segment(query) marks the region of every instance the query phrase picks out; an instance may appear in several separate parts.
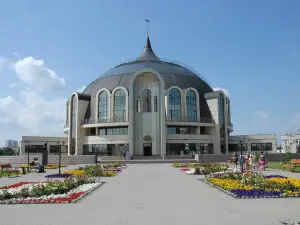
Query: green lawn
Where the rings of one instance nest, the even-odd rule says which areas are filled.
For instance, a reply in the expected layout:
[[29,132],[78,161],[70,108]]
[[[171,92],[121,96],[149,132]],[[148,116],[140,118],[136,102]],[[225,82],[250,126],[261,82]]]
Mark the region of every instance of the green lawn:
[[[268,168],[274,169],[283,170],[284,161],[283,163],[282,161],[280,165],[280,162],[268,162]],[[300,167],[296,168],[295,168],[294,172],[300,173]],[[287,170],[285,171],[289,171],[291,170]]]
[[[3,177],[8,177],[8,173],[4,172],[4,174],[3,172],[0,178],[1,179]],[[10,175],[12,177],[16,177],[17,175],[17,173],[13,172],[11,172]],[[20,171],[19,174],[19,176],[23,173]],[[1,175],[1,171],[0,173]]]

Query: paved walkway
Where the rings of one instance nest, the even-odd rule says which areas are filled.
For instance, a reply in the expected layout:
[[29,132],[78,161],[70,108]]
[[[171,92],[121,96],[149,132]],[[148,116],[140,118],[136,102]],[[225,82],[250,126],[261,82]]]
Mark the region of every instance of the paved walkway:
[[[119,175],[109,179],[105,185],[83,201],[77,204],[47,205],[0,205],[0,224],[7,225],[39,224],[40,225],[49,224],[62,225],[90,225],[94,224],[109,225],[193,225],[197,224],[210,225],[228,224],[232,225],[236,224],[251,225],[255,224],[260,225],[272,225],[279,224],[279,220],[289,219],[293,220],[300,219],[300,199],[265,199],[237,200],[201,182],[197,178],[198,176],[187,175],[165,164],[136,164],[131,165]],[[2,185],[1,178],[0,180],[0,187]]]

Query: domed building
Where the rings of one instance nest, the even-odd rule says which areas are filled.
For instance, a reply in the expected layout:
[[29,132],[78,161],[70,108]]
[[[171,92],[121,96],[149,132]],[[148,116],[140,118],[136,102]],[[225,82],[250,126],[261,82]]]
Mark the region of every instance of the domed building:
[[149,37],[148,37],[142,54],[134,60],[123,63],[114,67],[90,83],[82,93],[74,92],[67,102],[67,110],[65,132],[68,137],[68,155],[87,155],[97,153],[104,155],[122,155],[126,149],[134,156],[192,155],[199,151],[205,154],[213,154],[228,153],[228,141],[229,135],[233,130],[230,113],[230,99],[221,91],[214,91],[210,85],[193,70],[176,62],[163,60],[156,55],[152,49]]
[[[67,102],[66,113],[66,121],[64,129],[64,137],[23,136],[20,147],[20,155],[29,154],[21,160],[28,160],[29,156],[42,156],[45,166],[49,156],[50,162],[57,162],[57,154],[61,153],[66,156],[72,156],[63,158],[65,163],[89,164],[94,162],[96,153],[101,156],[122,156],[127,149],[137,159],[144,158],[139,156],[152,156],[157,159],[163,156],[170,158],[190,158],[197,153],[218,155],[215,159],[225,161],[232,152],[241,150],[253,152],[266,151],[275,152],[277,147],[276,134],[243,135],[237,136],[230,135],[233,130],[231,118],[230,101],[223,91],[214,91],[211,86],[192,69],[177,62],[164,60],[158,57],[154,52],[148,36],[144,50],[140,56],[134,60],[128,61],[114,67],[90,83],[82,93],[76,92],[71,95]],[[207,154],[208,159],[215,160]]]

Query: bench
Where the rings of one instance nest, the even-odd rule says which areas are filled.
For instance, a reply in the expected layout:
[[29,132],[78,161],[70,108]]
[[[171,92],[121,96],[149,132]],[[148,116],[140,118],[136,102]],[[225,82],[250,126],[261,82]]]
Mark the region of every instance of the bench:
[[300,167],[300,159],[291,159],[289,163],[283,166],[284,170],[286,169],[290,169],[292,173],[295,169],[295,168]]
[[16,167],[12,167],[11,164],[2,164],[4,165],[0,165],[1,171],[1,172],[0,176],[1,178],[3,173],[7,173],[9,177],[11,177],[11,173],[15,173],[14,172],[18,175],[16,176],[19,176],[19,169]]

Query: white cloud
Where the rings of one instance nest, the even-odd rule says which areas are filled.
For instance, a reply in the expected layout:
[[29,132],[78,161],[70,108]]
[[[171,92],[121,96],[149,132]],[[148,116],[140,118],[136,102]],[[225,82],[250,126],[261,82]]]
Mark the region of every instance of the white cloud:
[[83,92],[83,91],[86,87],[87,86],[83,86],[77,90],[75,91],[78,92]]
[[223,91],[226,96],[229,97],[229,91],[226,89],[218,87],[212,89],[215,91],[219,91],[219,90]]
[[[47,100],[40,96],[38,92],[29,88],[19,93],[19,100],[16,100],[13,96],[8,96],[4,98],[0,98],[0,112],[5,114],[7,116],[4,118],[10,118],[10,121],[6,120],[12,127],[15,126],[23,127],[23,133],[18,132],[18,130],[15,130],[15,134],[19,136],[14,138],[20,138],[20,136],[29,134],[32,135],[45,135],[49,136],[54,135],[63,135],[63,126],[65,122],[66,104],[66,99],[59,99]],[[28,133],[24,132],[25,129]]]
[[32,57],[26,57],[26,58],[18,60],[17,62],[11,64],[11,68],[13,69],[21,80],[27,84],[40,91],[56,89],[59,89],[65,86],[65,79],[57,75],[56,72],[46,67],[45,68],[44,61],[42,60],[37,60]]
[[[60,77],[52,70],[46,67],[43,60],[37,60],[32,57],[27,57],[16,61],[12,61],[2,57],[0,57],[0,71],[5,68],[11,68],[17,75],[20,80],[9,85],[10,88],[14,88],[17,92],[13,95],[0,98],[0,146],[3,144],[5,139],[11,139],[20,140],[22,135],[45,136],[63,136],[63,128],[66,118],[66,102],[67,98],[56,98],[50,97],[51,99],[45,98],[42,91],[48,91],[64,87],[66,83],[64,78]],[[25,89],[19,89],[23,87],[28,87]]]
[[255,114],[256,115],[260,117],[260,118],[265,120],[269,118],[271,116],[269,114],[263,111],[256,111]]

